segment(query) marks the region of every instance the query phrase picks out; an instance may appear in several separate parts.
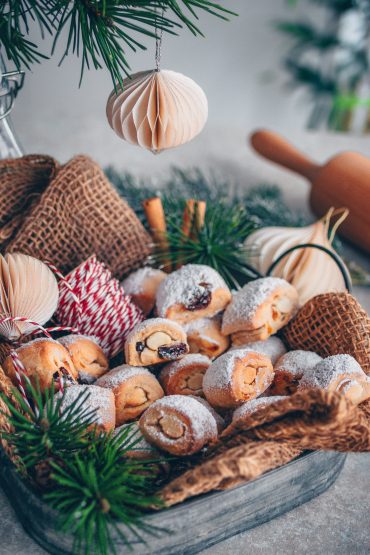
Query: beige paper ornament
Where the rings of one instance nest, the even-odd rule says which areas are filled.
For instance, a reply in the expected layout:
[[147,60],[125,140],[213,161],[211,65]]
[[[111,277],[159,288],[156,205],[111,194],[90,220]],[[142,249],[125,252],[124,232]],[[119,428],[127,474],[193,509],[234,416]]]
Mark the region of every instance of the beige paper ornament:
[[[316,295],[329,292],[336,292],[347,291],[343,276],[336,262],[326,253],[317,249],[308,248],[295,250],[283,258],[273,270],[272,275],[283,278],[295,286],[299,294],[300,303],[303,304]],[[331,244],[334,237],[333,230],[329,238],[329,228],[330,220],[334,213],[332,208],[326,216],[315,223],[305,227],[265,227],[251,234],[245,242],[246,249],[249,254],[248,260],[260,273],[265,275],[273,262],[283,253],[294,246],[308,243],[322,246],[336,253]],[[346,215],[346,211],[335,225],[336,229]]]
[[153,70],[140,72],[124,80],[121,89],[113,90],[108,99],[106,111],[109,124],[119,137],[131,143],[148,149],[156,153],[184,144],[192,139],[202,131],[208,116],[208,104],[206,96],[201,87],[188,77],[180,73],[168,70]]
[[[57,280],[51,270],[42,262],[28,255],[13,253],[4,256],[0,255],[0,319],[11,317],[23,317],[41,325],[45,324],[52,316],[56,310],[59,296]],[[0,335],[9,340],[17,340],[20,336],[28,334],[37,328],[28,322],[16,322],[8,321],[0,324]]]

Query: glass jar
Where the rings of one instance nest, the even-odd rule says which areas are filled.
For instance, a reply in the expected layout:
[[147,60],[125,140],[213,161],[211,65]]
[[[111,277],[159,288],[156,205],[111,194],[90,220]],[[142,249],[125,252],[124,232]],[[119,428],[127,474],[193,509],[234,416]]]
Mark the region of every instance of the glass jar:
[[9,158],[13,158],[21,156],[23,152],[19,142],[14,131],[10,116],[18,91],[22,88],[24,79],[24,72],[20,71],[6,71],[5,63],[3,58],[0,53],[0,159]]

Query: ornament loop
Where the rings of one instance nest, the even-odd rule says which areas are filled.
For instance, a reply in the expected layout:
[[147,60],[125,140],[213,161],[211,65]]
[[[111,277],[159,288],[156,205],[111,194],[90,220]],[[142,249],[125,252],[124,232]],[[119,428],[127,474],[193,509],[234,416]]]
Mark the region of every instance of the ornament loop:
[[266,273],[266,276],[271,276],[274,269],[281,261],[285,257],[292,252],[298,249],[309,248],[315,248],[324,252],[330,256],[336,263],[342,274],[346,288],[347,288],[348,292],[352,292],[352,283],[350,275],[346,267],[340,257],[334,252],[324,246],[312,243],[305,243],[297,245],[290,248],[285,251],[275,260],[272,263],[269,267]]

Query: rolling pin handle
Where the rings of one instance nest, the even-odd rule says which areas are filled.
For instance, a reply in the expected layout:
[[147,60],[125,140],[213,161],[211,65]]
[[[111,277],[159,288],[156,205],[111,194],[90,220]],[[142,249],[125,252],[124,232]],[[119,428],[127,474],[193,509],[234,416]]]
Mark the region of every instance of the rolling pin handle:
[[250,138],[250,142],[256,152],[273,162],[283,166],[288,169],[301,175],[313,182],[319,170],[321,169],[319,165],[315,163],[297,149],[284,138],[278,134],[269,130],[261,129],[251,134]]

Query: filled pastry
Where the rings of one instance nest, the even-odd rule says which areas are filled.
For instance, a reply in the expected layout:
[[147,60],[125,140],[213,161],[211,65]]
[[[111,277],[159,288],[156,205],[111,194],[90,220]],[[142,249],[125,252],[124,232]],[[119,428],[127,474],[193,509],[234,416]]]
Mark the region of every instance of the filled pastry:
[[[116,435],[123,430],[127,430],[127,437],[133,445],[132,449],[128,450],[125,450],[125,456],[135,459],[142,460],[149,459],[153,459],[158,456],[158,452],[145,438],[140,430],[138,422],[133,422],[129,423],[126,423],[116,428],[114,434]],[[124,447],[124,441],[122,447]]]
[[225,419],[212,407],[204,397],[196,396],[194,396],[195,399],[202,403],[205,408],[210,411],[216,422],[218,433],[219,435],[223,431],[226,425]]
[[369,379],[359,364],[352,356],[344,354],[340,354],[327,357],[305,373],[298,385],[298,390],[311,388],[331,391],[335,391],[342,394],[347,398],[351,400],[354,404],[358,404],[370,397],[370,381]]
[[269,277],[258,279],[249,283],[236,293],[224,313],[222,323],[222,334],[231,335],[233,345],[242,345],[256,341],[265,340],[287,324],[297,311],[299,306],[298,301],[298,294],[295,288],[286,281],[280,278]]
[[167,275],[166,273],[161,270],[149,267],[145,267],[137,270],[123,280],[122,285],[125,292],[130,295],[135,303],[142,311],[146,315],[152,312],[155,302],[157,291],[160,284]]
[[272,336],[265,340],[257,341],[240,346],[233,346],[232,349],[248,348],[249,350],[253,350],[258,352],[264,354],[270,358],[273,365],[275,365],[279,358],[286,353],[286,348],[283,342],[278,336]]
[[109,366],[108,360],[102,349],[94,338],[81,335],[69,335],[63,337],[58,340],[68,351],[71,357],[73,363],[78,373],[78,377],[79,383],[91,384],[108,370]]
[[232,417],[232,421],[230,425],[227,429],[227,432],[229,432],[233,429],[237,429],[241,427],[246,419],[261,409],[266,407],[276,402],[286,398],[286,396],[272,396],[268,397],[261,397],[253,399],[244,403],[235,410]]
[[115,413],[116,415],[114,394],[110,390],[99,387],[95,385],[81,385],[78,384],[65,387],[64,395],[61,407],[62,411],[69,406],[79,401],[83,395],[89,394],[83,405],[83,409],[87,411],[95,411],[95,423],[97,427],[107,432],[114,430],[116,423]]
[[311,351],[295,350],[297,351],[291,351],[280,357],[274,368],[275,375],[274,380],[269,389],[269,393],[273,395],[288,395],[292,394],[297,390],[298,384],[307,371],[312,370],[323,358]]
[[140,418],[139,425],[143,434],[149,442],[157,447],[174,455],[182,456],[194,454],[211,441],[216,440],[218,433],[216,421],[211,413],[197,398],[180,395],[172,395],[159,400],[152,404]]
[[231,299],[231,294],[229,289],[224,281],[217,271],[207,266],[198,264],[188,264],[168,275],[161,283],[158,289],[156,301],[157,311],[160,317],[172,319],[182,324],[201,318],[211,318],[223,310]]
[[148,366],[166,362],[176,360],[188,353],[189,349],[186,338],[186,334],[182,327],[175,322],[162,318],[153,318],[145,321],[135,326],[128,336],[125,343],[125,360],[127,364],[134,366]]
[[115,397],[116,411],[116,420],[118,426],[126,422],[138,418],[147,408],[150,404],[164,395],[163,389],[154,375],[144,368],[134,367],[124,364],[108,372],[96,381],[96,385],[103,388],[107,388],[113,391]]
[[176,394],[183,395],[188,395],[203,396],[203,378],[205,373],[211,362],[208,358],[203,355],[197,354],[188,354],[181,359],[166,365],[161,371],[159,379],[167,396]]
[[[60,381],[73,383],[77,380],[78,375],[68,351],[65,347],[55,340],[46,338],[41,338],[22,345],[16,349],[19,358],[25,369],[25,374],[34,386],[39,383],[41,391],[43,391],[54,383],[55,389],[59,388]],[[10,378],[14,384],[17,384],[16,373],[12,358],[8,356],[3,364],[4,371]]]
[[219,315],[213,318],[203,318],[192,321],[185,325],[184,326],[187,336],[189,347],[191,353],[200,353],[212,359],[216,358],[228,349],[230,342],[229,338],[221,333],[221,317]]
[[203,381],[203,391],[208,402],[215,408],[234,408],[249,400],[261,395],[271,384],[274,376],[273,367],[270,359],[265,355],[246,349],[232,350],[222,355],[212,363],[206,372]]

